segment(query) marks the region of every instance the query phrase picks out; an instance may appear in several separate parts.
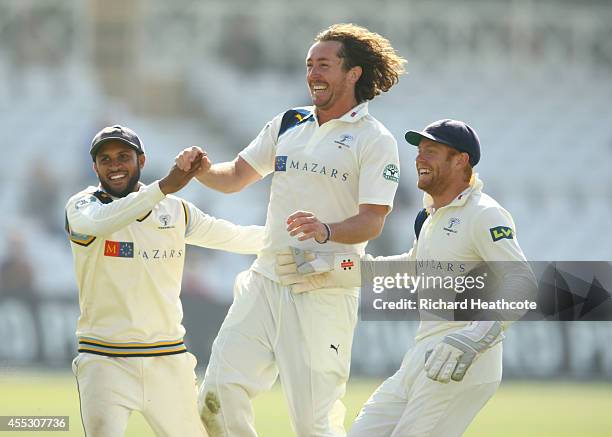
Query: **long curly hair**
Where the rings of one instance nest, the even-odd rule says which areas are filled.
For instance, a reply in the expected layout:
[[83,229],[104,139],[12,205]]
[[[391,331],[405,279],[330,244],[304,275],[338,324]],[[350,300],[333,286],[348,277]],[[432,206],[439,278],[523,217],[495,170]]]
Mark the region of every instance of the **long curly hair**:
[[353,24],[335,24],[320,32],[315,38],[315,42],[337,41],[341,43],[342,47],[339,51],[338,56],[343,59],[343,67],[346,72],[356,66],[362,67],[362,74],[355,86],[355,93],[358,104],[367,100],[371,100],[382,92],[386,92],[399,81],[399,76],[405,72],[404,66],[406,60],[399,56],[386,38],[363,27]]

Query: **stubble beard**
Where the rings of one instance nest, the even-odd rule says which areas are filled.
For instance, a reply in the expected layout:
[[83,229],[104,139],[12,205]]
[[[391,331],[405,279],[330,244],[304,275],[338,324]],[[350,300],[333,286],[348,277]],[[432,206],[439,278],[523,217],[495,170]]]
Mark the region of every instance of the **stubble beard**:
[[109,194],[114,197],[121,198],[125,197],[129,194],[135,191],[135,188],[139,181],[140,177],[140,167],[137,167],[135,174],[131,177],[127,184],[125,189],[121,191],[116,191],[103,181],[101,179],[100,181],[102,188]]
[[[343,96],[348,92],[349,85],[346,83],[346,77],[344,82],[336,83],[334,86],[333,90],[325,101],[318,104],[313,101],[315,108],[319,110],[330,110],[335,104],[337,102],[343,99]],[[328,87],[331,88],[332,84],[328,82]]]

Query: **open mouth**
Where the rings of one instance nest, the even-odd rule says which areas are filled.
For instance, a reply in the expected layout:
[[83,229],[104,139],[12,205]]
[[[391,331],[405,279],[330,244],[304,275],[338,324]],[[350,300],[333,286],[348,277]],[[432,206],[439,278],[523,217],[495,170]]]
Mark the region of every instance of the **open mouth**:
[[431,174],[431,170],[426,168],[419,168],[418,171],[418,175],[420,176],[427,175]]
[[315,83],[311,85],[311,91],[313,95],[316,95],[320,93],[324,92],[328,89],[328,85],[323,83]]
[[128,177],[127,173],[114,173],[109,176],[109,180],[112,182],[118,182],[123,180],[127,178]]

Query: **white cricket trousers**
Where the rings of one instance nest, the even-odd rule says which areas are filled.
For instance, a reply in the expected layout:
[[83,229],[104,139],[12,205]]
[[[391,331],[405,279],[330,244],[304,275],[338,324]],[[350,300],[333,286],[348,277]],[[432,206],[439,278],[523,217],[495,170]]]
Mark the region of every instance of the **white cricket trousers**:
[[289,289],[253,271],[246,271],[238,275],[234,290],[234,300],[214,342],[211,357],[199,395],[200,412],[210,437],[256,437],[251,399],[261,392],[271,388],[279,375],[288,406],[293,429],[298,437],[328,437],[345,435],[343,424],[345,409],[340,400],[344,394],[349,374],[352,340],[357,317],[358,299],[342,289],[325,289],[295,295]]
[[76,377],[80,401],[81,415],[86,437],[119,437],[124,435],[129,417],[132,411],[140,411],[157,436],[174,436],[178,437],[195,436],[207,436],[200,420],[197,408],[197,386],[195,372],[196,358],[190,353],[152,357],[110,357],[86,353],[81,353],[73,360],[73,371]]
[[349,437],[452,437],[461,436],[473,419],[495,392],[500,384],[502,369],[502,344],[499,343],[476,359],[461,382],[451,381],[445,384],[429,379],[424,371],[425,354],[442,339],[443,335],[422,340],[406,353],[400,368],[395,374],[382,383],[366,402],[349,432]]

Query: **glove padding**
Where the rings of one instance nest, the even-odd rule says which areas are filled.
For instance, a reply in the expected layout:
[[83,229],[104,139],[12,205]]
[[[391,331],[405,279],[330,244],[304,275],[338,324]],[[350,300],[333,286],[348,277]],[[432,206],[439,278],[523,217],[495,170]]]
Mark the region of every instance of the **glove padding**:
[[435,346],[433,350],[427,351],[425,359],[425,370],[428,377],[432,380],[447,384],[451,379],[458,382],[462,380],[471,365],[478,355],[503,339],[501,321],[478,321],[472,323],[467,327],[445,336],[442,341]]
[[359,267],[360,259],[358,254],[352,253],[339,254],[316,252],[290,247],[290,249],[277,254],[276,272],[282,285],[289,286],[294,293],[301,293],[322,288],[344,288],[359,287],[361,283]]

